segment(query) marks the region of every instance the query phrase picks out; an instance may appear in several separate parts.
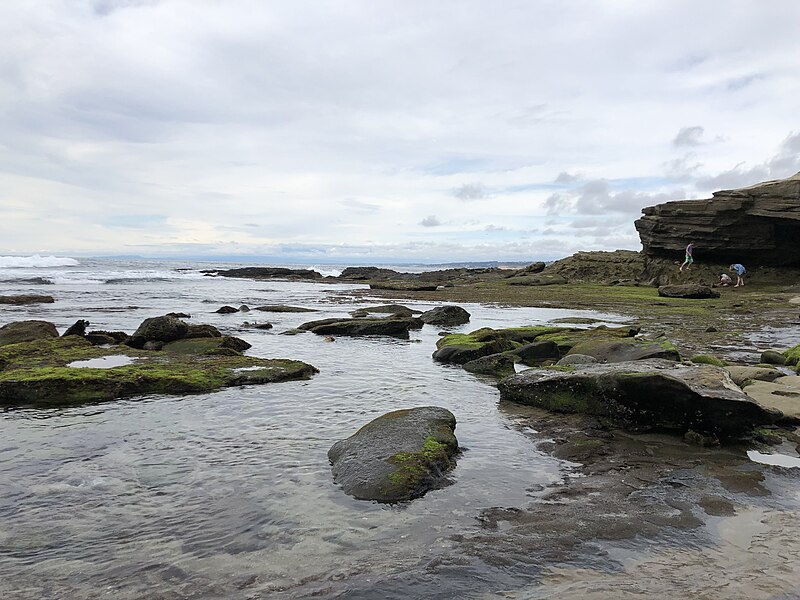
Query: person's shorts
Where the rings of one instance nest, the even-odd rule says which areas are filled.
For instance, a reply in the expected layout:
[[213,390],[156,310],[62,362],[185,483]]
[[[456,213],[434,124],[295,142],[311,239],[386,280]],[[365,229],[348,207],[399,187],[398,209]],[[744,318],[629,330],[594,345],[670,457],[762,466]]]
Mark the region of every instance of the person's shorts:
[[693,259],[691,255],[686,255],[685,260],[685,262],[690,264],[693,263]]

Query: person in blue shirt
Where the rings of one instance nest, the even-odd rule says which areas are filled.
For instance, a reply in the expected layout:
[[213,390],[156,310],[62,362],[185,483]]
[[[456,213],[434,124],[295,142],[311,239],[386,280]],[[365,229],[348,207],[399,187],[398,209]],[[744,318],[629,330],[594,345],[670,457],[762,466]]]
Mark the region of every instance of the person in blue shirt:
[[737,278],[737,282],[734,287],[744,286],[744,281],[743,276],[745,275],[746,271],[745,267],[741,264],[735,263],[737,264],[731,264],[729,270],[736,272]]

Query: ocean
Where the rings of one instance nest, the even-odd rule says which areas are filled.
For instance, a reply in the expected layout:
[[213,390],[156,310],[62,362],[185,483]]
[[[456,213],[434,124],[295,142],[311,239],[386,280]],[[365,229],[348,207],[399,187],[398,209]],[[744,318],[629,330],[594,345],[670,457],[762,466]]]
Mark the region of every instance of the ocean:
[[[542,500],[546,491],[580,475],[575,465],[539,450],[525,408],[502,405],[491,381],[430,359],[441,329],[427,325],[408,339],[337,337],[333,343],[312,334],[278,335],[308,320],[347,315],[353,309],[387,302],[364,294],[365,284],[258,281],[204,276],[202,269],[238,266],[231,264],[129,259],[0,258],[0,294],[39,293],[55,296],[55,304],[0,306],[0,323],[37,318],[53,322],[61,332],[78,319],[88,319],[91,329],[132,331],[146,318],[176,311],[192,314],[190,323],[209,323],[252,344],[249,355],[304,360],[321,370],[312,380],[228,389],[215,393],[176,397],[151,396],[70,408],[8,410],[0,416],[0,598],[243,599],[266,598],[508,598],[585,597],[599,579],[653,557],[650,539],[605,545],[611,570],[578,577],[566,589],[542,582],[549,568],[588,570],[589,562],[532,565],[516,559],[514,549],[498,545],[477,553],[464,551],[462,539],[481,540],[481,510],[490,507],[524,507]],[[333,483],[326,453],[332,444],[388,410],[430,405],[446,407],[457,416],[457,437],[464,451],[451,475],[452,484],[407,504],[386,505],[350,499]],[[565,316],[593,317],[609,324],[625,323],[625,316],[586,311],[465,304],[472,322],[448,331],[546,324]],[[760,530],[757,526],[745,542],[719,534],[718,566],[724,568],[732,552],[742,556],[742,571]],[[316,309],[317,313],[214,313],[223,305],[285,304]],[[798,504],[790,494],[771,508],[759,508],[755,522],[764,522],[765,509],[783,515]],[[243,321],[272,322],[272,330],[242,329]],[[715,532],[737,524],[734,518],[715,522]],[[646,592],[649,585],[632,575],[633,588]],[[424,302],[403,302],[422,311],[435,306]],[[337,274],[338,267],[319,266],[322,274]],[[789,573],[776,589],[793,585]],[[696,543],[696,534],[685,534],[688,547]],[[650,566],[648,577],[663,580]]]

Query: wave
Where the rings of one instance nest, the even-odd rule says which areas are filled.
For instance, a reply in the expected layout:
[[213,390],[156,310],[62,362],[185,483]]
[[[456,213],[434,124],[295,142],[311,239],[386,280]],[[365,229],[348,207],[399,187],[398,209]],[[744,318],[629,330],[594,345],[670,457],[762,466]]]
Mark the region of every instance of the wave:
[[67,266],[75,266],[80,265],[78,261],[74,259],[66,257],[46,256],[34,255],[32,256],[0,256],[0,268],[47,268]]

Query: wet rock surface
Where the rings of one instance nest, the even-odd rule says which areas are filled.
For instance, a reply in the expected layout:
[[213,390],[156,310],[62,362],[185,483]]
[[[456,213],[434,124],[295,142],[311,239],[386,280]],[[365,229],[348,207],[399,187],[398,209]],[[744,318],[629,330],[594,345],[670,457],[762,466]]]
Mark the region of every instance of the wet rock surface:
[[0,346],[49,338],[58,337],[58,332],[54,324],[46,321],[36,320],[21,321],[13,322],[0,327]]
[[419,329],[423,324],[418,318],[390,317],[388,318],[332,318],[309,322],[300,325],[298,329],[322,335],[334,335],[357,336],[367,335],[408,336],[409,329]]
[[411,500],[447,483],[446,473],[454,467],[454,458],[458,450],[458,443],[454,435],[456,420],[450,411],[437,407],[421,407],[390,412],[368,423],[351,436],[334,444],[328,453],[335,482],[340,485],[345,493],[359,499],[390,503]]
[[464,309],[458,306],[450,306],[448,305],[434,308],[421,314],[419,317],[424,323],[433,325],[448,326],[454,326],[468,323],[471,315]]

